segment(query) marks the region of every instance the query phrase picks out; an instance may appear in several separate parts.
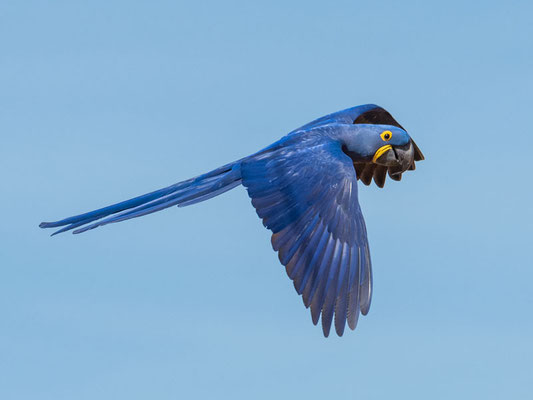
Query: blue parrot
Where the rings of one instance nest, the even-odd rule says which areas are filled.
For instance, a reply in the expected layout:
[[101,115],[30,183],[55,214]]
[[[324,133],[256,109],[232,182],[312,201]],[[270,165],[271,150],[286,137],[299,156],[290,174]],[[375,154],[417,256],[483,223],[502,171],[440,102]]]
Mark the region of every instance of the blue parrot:
[[383,188],[387,173],[391,179],[399,181],[406,170],[415,170],[415,161],[423,160],[424,156],[405,130],[385,109],[373,104],[367,104],[336,112],[317,119],[291,132],[278,141],[256,153],[199,176],[144,195],[93,211],[54,222],[42,222],[40,228],[61,228],[52,235],[71,230],[77,234],[105,225],[139,217],[174,206],[184,207],[213,198],[242,184],[246,188],[252,203],[266,228],[272,231],[272,245],[292,282],[298,294],[302,296],[305,307],[311,309],[312,322],[316,325],[321,317],[323,333],[327,338],[333,321],[337,335],[342,336],[346,323],[354,331],[360,314],[366,315],[370,308],[372,293],[372,278],[371,261],[365,224],[358,200],[357,179],[368,185],[373,181]]

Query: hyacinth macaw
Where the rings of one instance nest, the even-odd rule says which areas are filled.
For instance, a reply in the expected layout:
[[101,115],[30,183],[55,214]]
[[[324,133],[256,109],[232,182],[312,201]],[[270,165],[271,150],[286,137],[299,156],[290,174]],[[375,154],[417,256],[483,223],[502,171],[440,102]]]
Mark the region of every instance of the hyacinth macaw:
[[400,124],[384,108],[369,104],[351,108],[321,117],[291,132],[278,141],[256,153],[199,176],[144,195],[93,211],[54,222],[42,222],[39,227],[46,228],[63,227],[53,234],[72,230],[76,234],[104,225],[142,216],[173,206],[188,206],[217,196],[242,184],[246,189],[256,210],[264,225],[272,231],[272,245],[306,307],[311,309],[312,321],[316,325],[321,315],[323,334],[328,337],[333,319],[337,334],[342,337],[346,321],[351,329],[355,329],[360,314],[368,314],[372,293],[372,279],[371,262],[365,224],[358,200],[357,179],[369,186],[373,178],[378,187],[383,187],[387,173],[391,179],[399,181],[405,171],[415,169],[415,162],[425,159],[420,150]]

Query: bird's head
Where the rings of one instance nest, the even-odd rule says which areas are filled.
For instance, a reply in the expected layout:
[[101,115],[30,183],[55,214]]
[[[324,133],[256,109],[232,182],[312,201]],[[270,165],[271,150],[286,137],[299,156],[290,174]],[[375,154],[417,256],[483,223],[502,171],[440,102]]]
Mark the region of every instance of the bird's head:
[[365,163],[372,163],[393,169],[392,173],[397,174],[406,171],[414,162],[414,148],[411,139],[405,130],[391,125],[370,125],[362,124],[357,126],[360,134],[359,137],[364,137],[359,156],[356,161],[361,161]]
[[351,128],[354,140],[353,145],[344,150],[352,158],[357,174],[357,178],[367,185],[371,184],[372,178],[379,187],[383,187],[387,172],[392,180],[401,180],[403,172],[415,169],[415,161],[422,161],[424,157],[420,150],[404,128],[400,126],[388,112],[380,107],[377,107],[360,115],[355,119]]

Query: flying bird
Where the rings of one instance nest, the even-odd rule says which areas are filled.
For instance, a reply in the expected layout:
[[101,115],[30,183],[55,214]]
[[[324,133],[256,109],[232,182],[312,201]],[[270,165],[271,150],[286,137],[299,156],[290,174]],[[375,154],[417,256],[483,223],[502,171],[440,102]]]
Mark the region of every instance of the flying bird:
[[184,207],[207,200],[241,185],[245,187],[257,212],[265,227],[272,231],[271,243],[294,286],[298,294],[302,296],[305,307],[311,309],[312,322],[316,325],[320,317],[324,336],[328,336],[333,322],[337,334],[342,337],[346,323],[354,331],[360,314],[366,315],[370,308],[372,293],[372,278],[371,261],[365,224],[358,200],[358,180],[368,186],[373,180],[377,186],[383,187],[387,176],[399,182],[404,172],[415,169],[415,161],[423,160],[424,156],[405,130],[385,109],[373,104],[367,104],[336,112],[317,119],[289,133],[278,141],[258,152],[199,176],[144,195],[93,211],[54,222],[42,222],[40,228],[61,228],[52,235],[71,230],[77,234],[105,225],[139,217],[174,206]]

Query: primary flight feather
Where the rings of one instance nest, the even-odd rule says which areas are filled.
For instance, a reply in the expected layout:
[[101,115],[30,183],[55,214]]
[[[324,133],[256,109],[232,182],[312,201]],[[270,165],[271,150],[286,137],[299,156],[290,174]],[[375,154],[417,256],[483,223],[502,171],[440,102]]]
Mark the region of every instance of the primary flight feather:
[[93,211],[54,222],[42,222],[40,228],[60,228],[55,234],[71,230],[76,234],[104,225],[142,216],[173,206],[186,206],[209,199],[242,184],[246,188],[254,206],[265,227],[272,231],[272,245],[307,308],[311,308],[313,324],[317,324],[321,316],[323,334],[328,337],[332,323],[338,335],[342,336],[347,322],[352,331],[356,327],[359,314],[368,314],[372,293],[372,275],[370,254],[365,224],[358,200],[357,179],[368,185],[373,181],[382,188],[387,176],[399,182],[405,170],[415,170],[415,161],[424,160],[422,153],[407,133],[384,108],[370,104],[355,107],[324,116],[297,129],[261,151],[202,175],[132,199]]

